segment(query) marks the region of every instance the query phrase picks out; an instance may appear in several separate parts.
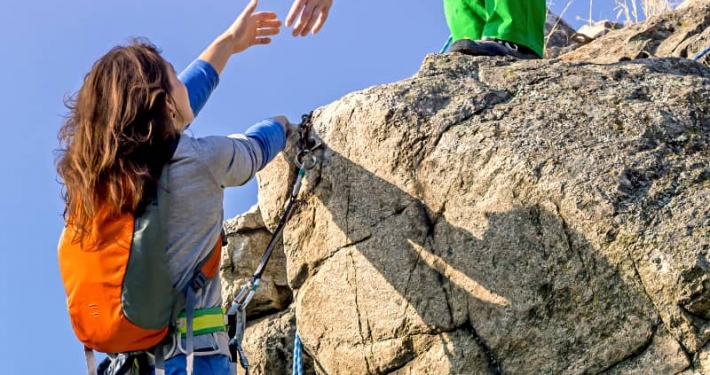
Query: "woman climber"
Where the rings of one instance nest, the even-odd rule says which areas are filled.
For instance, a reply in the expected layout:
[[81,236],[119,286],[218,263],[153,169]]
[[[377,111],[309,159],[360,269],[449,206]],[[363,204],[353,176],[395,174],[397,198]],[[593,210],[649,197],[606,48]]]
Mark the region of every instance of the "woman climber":
[[[265,120],[251,127],[242,135],[195,138],[183,132],[206,103],[230,57],[255,45],[269,44],[272,36],[280,32],[281,23],[274,12],[255,12],[258,0],[252,0],[231,26],[214,40],[190,66],[178,76],[156,47],[146,41],[137,40],[129,45],[115,47],[95,62],[69,107],[70,113],[59,134],[62,147],[56,168],[64,186],[66,226],[59,244],[59,260],[74,330],[86,347],[88,373],[97,372],[92,349],[109,348],[113,353],[147,349],[137,338],[139,333],[156,345],[155,373],[176,374],[230,375],[228,337],[225,331],[219,273],[205,278],[195,277],[203,261],[221,247],[224,187],[244,185],[284,148],[291,126],[285,117],[279,116]],[[151,222],[135,220],[122,227],[117,218],[127,216],[145,218],[151,205],[147,198],[157,194],[159,203],[162,189],[166,197],[161,210],[166,248],[165,270],[171,287],[178,291],[194,290],[192,303],[188,295],[184,314],[172,313],[168,305],[167,316],[175,318],[173,331],[141,329],[130,315],[138,306],[125,303],[131,297],[128,284],[142,279],[146,290],[155,286],[150,281],[160,276],[155,264],[145,272],[132,272],[136,242],[150,239],[132,236]],[[148,304],[171,297],[169,290],[164,293],[154,293],[142,301]],[[114,338],[107,338],[109,330],[112,318],[121,327]],[[192,343],[185,338],[186,323],[191,333]],[[105,272],[110,279],[97,281],[101,272]],[[130,258],[120,263],[130,247]],[[127,243],[119,243],[127,232]],[[150,322],[151,317],[137,317]],[[116,298],[109,300],[116,290]]]

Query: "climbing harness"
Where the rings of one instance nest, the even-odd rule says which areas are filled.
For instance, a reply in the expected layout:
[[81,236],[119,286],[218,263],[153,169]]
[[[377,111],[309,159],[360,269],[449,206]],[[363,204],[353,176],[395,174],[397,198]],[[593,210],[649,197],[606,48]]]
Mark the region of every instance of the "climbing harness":
[[249,363],[241,344],[243,340],[246,326],[246,307],[252,299],[260,284],[261,279],[269,260],[287,222],[291,217],[296,199],[300,190],[302,179],[307,171],[313,168],[317,161],[314,151],[320,147],[321,143],[310,135],[312,125],[311,120],[312,112],[303,116],[298,131],[297,154],[294,161],[299,170],[284,212],[255,271],[250,279],[241,289],[234,299],[227,313],[228,323],[228,332],[230,337],[229,348],[234,363],[238,355],[240,366],[245,370],[245,375],[249,374]]

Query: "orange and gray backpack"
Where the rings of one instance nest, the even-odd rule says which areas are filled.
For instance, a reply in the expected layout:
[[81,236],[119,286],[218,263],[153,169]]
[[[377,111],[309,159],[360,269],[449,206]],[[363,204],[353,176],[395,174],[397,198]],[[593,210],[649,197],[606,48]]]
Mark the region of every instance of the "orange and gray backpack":
[[[127,212],[112,216],[106,214],[107,210],[99,208],[91,226],[92,230],[80,241],[76,241],[78,228],[68,220],[58,244],[59,266],[67,297],[68,311],[73,329],[77,337],[84,345],[89,375],[97,375],[94,351],[112,354],[155,352],[155,375],[163,373],[163,345],[178,328],[176,324],[179,315],[184,309],[186,326],[180,330],[186,333],[187,353],[189,360],[187,373],[191,372],[193,324],[195,293],[218,272],[224,235],[220,235],[210,255],[199,264],[187,290],[177,290],[173,285],[168,266],[165,221],[169,161],[162,169],[156,195],[147,198],[139,214]],[[176,147],[175,143],[171,148],[171,159]]]

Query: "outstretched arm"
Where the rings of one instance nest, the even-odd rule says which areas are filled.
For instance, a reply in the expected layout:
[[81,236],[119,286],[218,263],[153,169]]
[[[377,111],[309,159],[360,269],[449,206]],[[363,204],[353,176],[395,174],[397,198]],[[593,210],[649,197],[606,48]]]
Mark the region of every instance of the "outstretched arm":
[[219,75],[212,65],[206,61],[201,59],[197,59],[190,64],[186,69],[179,74],[178,78],[185,84],[187,91],[191,108],[193,113],[193,118],[196,118],[206,103],[212,93],[219,83]]
[[195,118],[204,106],[219,82],[219,76],[223,71],[229,59],[232,55],[243,51],[254,45],[265,45],[271,42],[270,36],[279,34],[281,23],[274,12],[254,12],[258,4],[258,0],[252,0],[228,29],[214,40],[200,55],[197,60],[192,63],[179,75],[179,79],[184,83],[187,89],[192,110]]
[[254,12],[258,4],[258,0],[251,0],[251,1],[232,25],[211,44],[198,58],[210,63],[220,75],[223,71],[231,55],[241,52],[254,45],[263,45],[270,44],[271,40],[270,36],[277,35],[280,31],[281,21],[277,19],[276,12]]
[[285,148],[287,139],[291,132],[295,130],[296,126],[292,124],[283,116],[277,116],[272,118],[262,121],[251,127],[243,134],[233,134],[227,137],[214,136],[196,139],[194,145],[196,151],[200,154],[219,185],[225,187],[242,185],[251,179],[258,171],[262,169],[280,152]]

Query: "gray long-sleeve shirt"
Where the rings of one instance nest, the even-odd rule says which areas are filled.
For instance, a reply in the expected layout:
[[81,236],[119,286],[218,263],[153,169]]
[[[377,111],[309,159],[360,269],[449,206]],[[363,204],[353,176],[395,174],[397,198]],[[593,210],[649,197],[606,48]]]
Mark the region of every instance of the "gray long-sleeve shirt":
[[[251,179],[273,156],[263,149],[263,142],[267,142],[266,150],[282,150],[285,144],[285,136],[282,125],[275,121],[264,121],[251,129],[244,135],[234,135],[227,137],[218,137],[194,138],[186,135],[182,136],[168,169],[167,227],[169,268],[175,285],[179,290],[185,290],[198,264],[208,256],[218,239],[222,228],[224,188],[242,185]],[[196,309],[221,306],[222,302],[219,274],[204,286],[197,295]],[[228,338],[225,332],[195,336],[195,349],[219,348],[221,354],[228,355]],[[251,136],[255,128],[268,135],[258,138]],[[167,357],[179,354],[173,350]]]
[[[286,137],[283,126],[275,120],[265,120],[248,129],[244,135],[216,136],[196,138],[183,134],[168,168],[168,183],[167,224],[169,269],[173,278],[173,285],[180,290],[186,290],[198,264],[208,256],[214,247],[222,228],[224,188],[243,185],[247,182],[285,147]],[[197,115],[218,83],[217,72],[203,60],[196,60],[179,76],[187,87],[193,112]],[[220,278],[218,273],[215,278],[207,282],[197,295],[196,309],[217,307],[222,305]],[[195,336],[194,347],[198,350],[211,348],[229,356],[227,333],[218,333]],[[174,348],[166,353],[167,359],[180,353]]]

